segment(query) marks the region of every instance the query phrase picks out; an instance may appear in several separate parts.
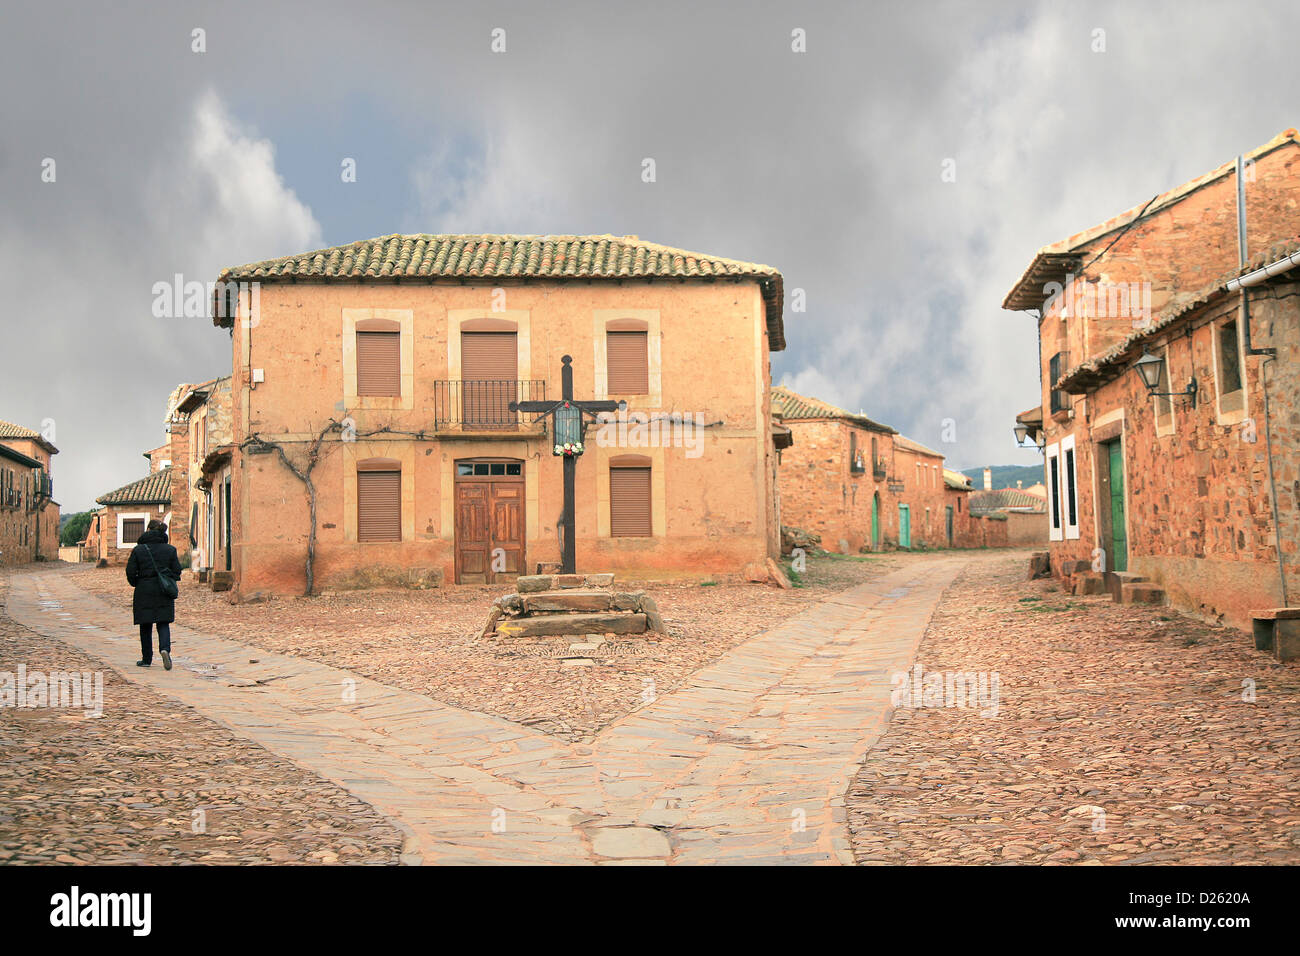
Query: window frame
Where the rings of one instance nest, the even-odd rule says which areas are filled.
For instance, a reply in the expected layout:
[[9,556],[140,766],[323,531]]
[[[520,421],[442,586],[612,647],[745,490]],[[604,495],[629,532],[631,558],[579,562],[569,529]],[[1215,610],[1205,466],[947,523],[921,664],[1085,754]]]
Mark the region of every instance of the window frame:
[[[606,467],[609,492],[609,538],[655,538],[655,509],[654,505],[655,491],[654,485],[655,473],[653,461],[647,456],[629,454],[616,456],[609,460]],[[647,498],[646,533],[620,533],[616,531],[614,523],[614,504],[615,500],[613,475],[617,471],[640,471],[645,473]]]
[[[1064,541],[1064,523],[1062,519],[1059,490],[1061,486],[1060,463],[1060,443],[1053,443],[1045,448],[1045,474],[1047,490],[1049,521],[1049,541]],[[1055,464],[1055,473],[1052,469]]]
[[[1061,521],[1063,540],[1075,540],[1080,538],[1078,485],[1077,481],[1078,455],[1075,435],[1071,434],[1062,438],[1059,444],[1060,457],[1061,483],[1063,493]],[[1073,521],[1071,521],[1071,507],[1073,511]]]

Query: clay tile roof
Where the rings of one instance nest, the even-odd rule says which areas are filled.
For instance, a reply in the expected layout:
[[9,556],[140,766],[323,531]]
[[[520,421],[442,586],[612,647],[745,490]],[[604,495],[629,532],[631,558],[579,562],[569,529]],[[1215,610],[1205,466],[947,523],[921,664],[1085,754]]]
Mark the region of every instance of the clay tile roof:
[[844,409],[821,400],[801,395],[784,386],[776,386],[771,389],[772,410],[773,414],[785,420],[838,419],[873,430],[889,434],[896,433],[891,427],[878,423],[864,415],[851,413]]
[[945,457],[943,454],[934,450],[900,434],[895,437],[894,442],[895,448],[902,448],[907,451],[920,454],[941,458]]
[[0,441],[9,440],[29,440],[34,442],[51,454],[57,454],[58,450],[38,432],[4,420],[0,420]]
[[1066,371],[1053,387],[1075,394],[1081,394],[1111,379],[1129,364],[1130,357],[1135,358],[1138,348],[1146,341],[1174,325],[1194,311],[1226,294],[1226,284],[1229,280],[1243,276],[1290,257],[1300,250],[1300,236],[1294,239],[1275,244],[1267,250],[1254,256],[1244,267],[1234,268],[1210,284],[1190,293],[1177,296],[1143,328],[1136,330],[1112,348]]
[[97,503],[105,505],[170,504],[170,497],[172,468],[165,468],[105,494],[96,499]]
[[1046,502],[1045,498],[1020,489],[1005,488],[1003,489],[974,491],[970,498],[969,510],[976,514],[1007,510],[1023,510],[1038,513],[1046,513]]
[[[1206,173],[1088,229],[1040,249],[1020,278],[1004,298],[1001,308],[1011,310],[1041,309],[1046,296],[1043,286],[1049,281],[1063,281],[1065,274],[1078,270],[1086,247],[1100,238],[1125,227],[1141,217],[1153,214],[1183,199],[1202,188],[1235,171],[1235,158]],[[1300,143],[1300,133],[1291,127],[1269,141],[1244,155],[1247,160],[1257,159],[1287,144]]]
[[[617,279],[662,278],[687,279],[750,278],[757,279],[765,297],[770,346],[773,351],[785,348],[782,317],[783,281],[780,271],[770,266],[707,255],[645,241],[633,236],[593,235],[415,234],[385,236],[225,269],[219,276],[220,282],[290,279],[337,280],[458,278],[487,280],[507,278],[564,279]],[[221,317],[214,304],[214,324],[229,325],[232,319]]]

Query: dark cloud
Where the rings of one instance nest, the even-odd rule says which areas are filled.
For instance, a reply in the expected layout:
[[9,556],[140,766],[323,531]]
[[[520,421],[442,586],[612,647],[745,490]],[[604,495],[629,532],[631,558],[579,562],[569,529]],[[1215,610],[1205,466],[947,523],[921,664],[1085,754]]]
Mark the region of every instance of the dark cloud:
[[[1093,224],[1267,140],[1296,121],[1288,95],[1299,12],[1293,3],[1217,4],[710,4],[666,2],[647,5],[549,3],[368,5],[318,4],[31,6],[7,12],[0,67],[8,97],[0,156],[0,267],[12,294],[7,324],[23,347],[0,350],[0,418],[59,423],[59,494],[74,508],[141,471],[140,451],[159,443],[164,399],[176,381],[202,379],[228,365],[229,339],[197,320],[158,321],[149,314],[151,284],[176,272],[207,281],[224,265],[394,231],[616,232],[778,266],[807,296],[808,312],[787,315],[788,349],[773,366],[796,387],[871,415],[947,452],[953,466],[1036,459],[1011,447],[1011,416],[1038,401],[1034,321],[999,310],[1000,299],[1039,247]],[[42,157],[58,158],[58,184],[38,182]],[[342,157],[358,159],[359,183],[339,184]],[[190,30],[207,29],[207,54],[190,53]],[[493,27],[506,29],[506,54],[488,51]],[[640,182],[643,158],[656,160],[657,183]],[[793,29],[806,30],[807,53],[791,52]],[[958,441],[942,445],[942,422],[954,419]],[[956,160],[956,182],[941,181],[941,163]],[[1093,52],[1094,30],[1105,30],[1105,53]]]

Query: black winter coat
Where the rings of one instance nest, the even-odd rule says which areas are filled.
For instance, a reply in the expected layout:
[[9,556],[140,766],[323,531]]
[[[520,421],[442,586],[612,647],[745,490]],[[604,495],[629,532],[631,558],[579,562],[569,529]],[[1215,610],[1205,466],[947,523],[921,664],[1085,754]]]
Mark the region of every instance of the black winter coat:
[[172,623],[175,619],[174,601],[163,593],[154,569],[178,581],[182,572],[176,549],[168,543],[166,535],[159,531],[146,531],[139,539],[129,558],[126,568],[127,579],[134,588],[133,607],[134,623]]

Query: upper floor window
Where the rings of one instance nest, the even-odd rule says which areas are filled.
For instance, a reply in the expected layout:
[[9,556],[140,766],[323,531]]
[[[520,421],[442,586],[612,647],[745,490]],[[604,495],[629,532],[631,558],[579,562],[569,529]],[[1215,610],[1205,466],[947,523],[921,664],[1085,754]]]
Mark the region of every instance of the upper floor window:
[[1243,408],[1243,378],[1241,366],[1241,354],[1236,317],[1216,328],[1216,373],[1220,407],[1220,411],[1234,411]]
[[1054,354],[1049,362],[1050,414],[1070,409],[1069,398],[1067,393],[1054,387],[1056,383],[1069,368],[1069,352],[1064,351]]
[[650,390],[649,355],[649,337],[645,322],[637,320],[614,320],[606,324],[606,344],[607,390],[610,395],[647,395]]
[[356,364],[358,396],[401,397],[401,341],[400,326],[399,322],[383,319],[369,319],[356,322]]

